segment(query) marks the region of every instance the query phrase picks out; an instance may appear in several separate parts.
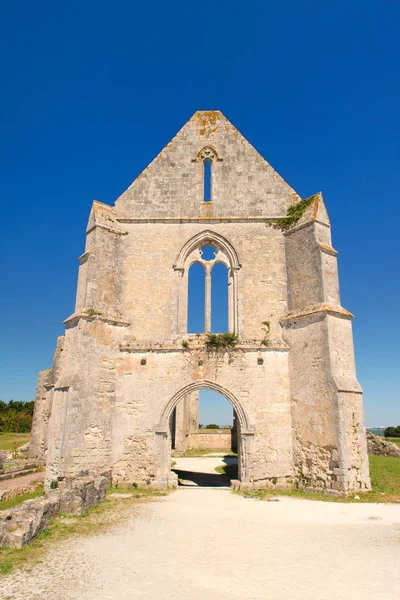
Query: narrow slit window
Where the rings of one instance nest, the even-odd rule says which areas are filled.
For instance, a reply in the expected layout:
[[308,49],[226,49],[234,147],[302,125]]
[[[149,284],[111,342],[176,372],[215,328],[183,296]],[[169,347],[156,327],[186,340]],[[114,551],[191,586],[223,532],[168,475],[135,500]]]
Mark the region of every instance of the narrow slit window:
[[210,160],[205,160],[203,164],[204,166],[204,202],[211,202],[211,185],[212,165],[212,161]]

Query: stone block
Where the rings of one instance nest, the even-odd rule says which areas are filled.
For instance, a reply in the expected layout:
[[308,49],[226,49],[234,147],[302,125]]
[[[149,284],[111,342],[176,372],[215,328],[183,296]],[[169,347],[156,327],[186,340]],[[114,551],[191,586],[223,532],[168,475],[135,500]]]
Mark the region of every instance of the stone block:
[[13,546],[20,547],[26,544],[36,537],[47,528],[49,520],[57,515],[60,509],[60,501],[59,494],[50,494],[48,497],[29,500],[9,510],[0,512],[0,546]]

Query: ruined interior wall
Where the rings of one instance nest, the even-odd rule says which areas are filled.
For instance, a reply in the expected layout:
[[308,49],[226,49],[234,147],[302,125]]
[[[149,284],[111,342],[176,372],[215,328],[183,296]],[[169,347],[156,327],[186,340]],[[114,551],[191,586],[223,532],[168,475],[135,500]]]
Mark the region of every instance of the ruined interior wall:
[[231,430],[223,429],[210,430],[204,429],[191,433],[188,440],[188,445],[189,449],[198,450],[208,450],[229,451],[231,448]]
[[36,390],[35,405],[32,423],[31,434],[29,446],[29,458],[36,459],[43,462],[46,458],[48,444],[48,430],[52,407],[52,402],[53,396],[52,389],[47,387],[46,384],[51,373],[51,368],[43,371],[39,372]]
[[55,381],[53,407],[50,423],[49,444],[46,478],[51,480],[66,474],[78,473],[89,468],[98,469],[109,466],[112,442],[112,411],[114,403],[116,354],[123,337],[124,327],[107,323],[99,317],[81,318],[76,324],[67,328],[65,338],[60,375]]
[[177,405],[175,409],[175,453],[180,454],[185,453],[189,446],[189,437],[192,432],[196,432],[198,429],[198,392],[192,392],[183,398]]

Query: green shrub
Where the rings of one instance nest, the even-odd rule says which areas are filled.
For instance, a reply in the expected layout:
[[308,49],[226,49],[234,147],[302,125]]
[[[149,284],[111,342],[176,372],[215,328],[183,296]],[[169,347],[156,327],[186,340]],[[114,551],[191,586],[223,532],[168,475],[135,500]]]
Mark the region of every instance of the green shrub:
[[58,481],[56,480],[52,480],[50,484],[50,488],[53,489],[57,489],[58,487]]
[[0,400],[0,431],[5,432],[26,433],[30,432],[34,407],[34,401],[27,402],[10,400],[8,403]]
[[274,225],[284,231],[285,231],[297,223],[303,214],[306,209],[311,203],[314,199],[315,195],[311,196],[311,197],[304,199],[289,207],[287,211],[287,216],[282,218],[278,218],[274,220]]
[[226,332],[224,333],[219,333],[217,334],[213,333],[209,333],[207,337],[206,343],[207,349],[215,349],[234,348],[238,341],[238,336],[234,333]]

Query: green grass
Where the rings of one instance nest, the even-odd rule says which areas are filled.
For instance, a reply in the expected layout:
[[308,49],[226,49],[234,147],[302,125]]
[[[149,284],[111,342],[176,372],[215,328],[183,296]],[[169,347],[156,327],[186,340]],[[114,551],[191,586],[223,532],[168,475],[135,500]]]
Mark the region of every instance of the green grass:
[[369,456],[370,472],[373,491],[367,492],[357,492],[360,499],[354,500],[355,493],[348,497],[342,497],[330,496],[326,494],[294,490],[246,490],[234,492],[244,496],[258,498],[261,500],[274,496],[289,496],[314,500],[320,500],[330,502],[358,502],[369,503],[373,502],[384,503],[400,503],[400,459],[392,457],[373,456]]
[[227,475],[230,479],[238,479],[238,465],[236,464],[225,464],[217,467],[215,469],[216,472],[223,475]]
[[389,441],[394,443],[400,447],[400,438],[392,438],[388,437],[390,438],[383,438],[384,440]]
[[215,454],[217,453],[226,456],[237,456],[237,453],[235,453],[230,450],[221,450],[199,449],[197,450],[187,450],[185,454],[180,455],[177,457],[175,456],[174,458],[203,457],[209,454]]
[[[31,569],[37,562],[42,561],[46,553],[50,552],[54,544],[68,539],[100,534],[118,523],[124,524],[131,517],[136,505],[148,502],[155,498],[167,495],[171,490],[163,490],[132,488],[114,488],[109,488],[105,501],[93,507],[80,516],[60,515],[50,521],[48,529],[43,532],[29,544],[20,548],[12,548],[0,547],[0,574],[6,574],[17,568]],[[127,499],[109,498],[110,493],[132,494],[132,498]]]
[[368,493],[368,495],[384,495],[386,501],[388,502],[393,501],[400,502],[400,458],[375,456],[369,456],[370,466],[371,480],[373,491]]
[[18,446],[22,446],[28,442],[30,438],[30,433],[8,433],[0,432],[0,450],[14,450],[14,443],[17,442]]
[[27,500],[33,499],[42,496],[44,493],[44,488],[42,484],[35,491],[24,493],[26,494],[21,494],[13,498],[6,500],[0,500],[0,511],[9,509],[18,505]]

